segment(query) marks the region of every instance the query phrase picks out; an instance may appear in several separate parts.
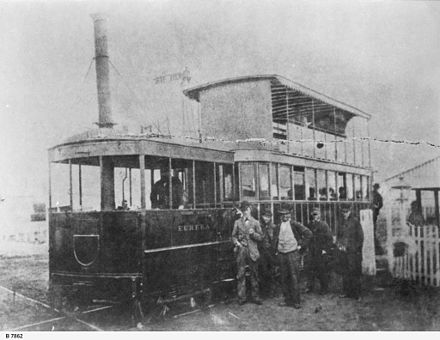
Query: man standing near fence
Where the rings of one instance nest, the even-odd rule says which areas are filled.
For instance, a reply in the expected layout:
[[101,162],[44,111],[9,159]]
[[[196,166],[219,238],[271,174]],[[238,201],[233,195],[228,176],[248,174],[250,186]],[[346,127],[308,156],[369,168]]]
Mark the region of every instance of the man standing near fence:
[[361,291],[362,259],[362,252],[364,237],[362,227],[359,221],[352,213],[350,204],[344,204],[341,208],[343,219],[342,223],[338,229],[338,236],[337,245],[340,251],[341,263],[343,270],[342,274],[343,278],[343,294],[339,297],[347,297],[359,300]]
[[377,237],[377,222],[378,216],[380,211],[383,206],[383,199],[378,190],[381,186],[377,183],[375,183],[373,187],[372,198],[373,221],[374,229],[374,242],[376,253],[380,253],[381,252],[381,248]]

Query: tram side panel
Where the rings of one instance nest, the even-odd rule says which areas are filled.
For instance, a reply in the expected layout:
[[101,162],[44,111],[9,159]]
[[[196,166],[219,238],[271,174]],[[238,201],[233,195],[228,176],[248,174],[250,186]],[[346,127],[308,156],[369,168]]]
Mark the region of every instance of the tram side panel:
[[96,273],[106,274],[139,273],[141,268],[138,254],[141,247],[141,241],[140,218],[137,212],[89,212],[87,213],[52,213],[50,221],[50,272],[61,272],[80,273],[84,275],[90,275]]
[[199,210],[187,212],[175,211],[152,211],[146,213],[146,248],[144,252],[144,292],[146,296],[156,297],[160,296],[166,299],[171,299],[190,292],[201,291],[209,287],[216,282],[233,277],[234,267],[230,237],[233,225],[232,212],[225,210],[212,209],[212,210]]

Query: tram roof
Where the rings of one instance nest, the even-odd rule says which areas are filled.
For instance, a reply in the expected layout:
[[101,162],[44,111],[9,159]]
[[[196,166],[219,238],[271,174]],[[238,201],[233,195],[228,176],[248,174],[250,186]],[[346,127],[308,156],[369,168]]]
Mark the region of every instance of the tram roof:
[[299,99],[312,98],[319,102],[315,104],[318,108],[325,109],[331,109],[336,108],[356,116],[362,117],[368,120],[371,118],[371,115],[361,110],[350,105],[321,93],[301,84],[288,79],[282,76],[274,74],[267,75],[258,75],[235,77],[207,83],[194,87],[186,89],[183,91],[185,95],[194,100],[199,101],[201,92],[215,87],[223,86],[235,83],[258,81],[263,80],[267,80],[271,82],[272,101],[282,101],[286,96],[285,92],[279,90],[287,89],[295,93],[301,94],[303,96],[294,96]]

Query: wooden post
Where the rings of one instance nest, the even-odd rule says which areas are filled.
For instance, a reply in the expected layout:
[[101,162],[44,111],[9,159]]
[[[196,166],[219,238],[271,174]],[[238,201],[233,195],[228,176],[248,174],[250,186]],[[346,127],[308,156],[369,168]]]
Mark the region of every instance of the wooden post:
[[386,222],[387,230],[387,238],[386,243],[388,262],[389,272],[392,273],[394,265],[393,247],[392,226],[393,228],[392,221],[392,208],[391,204],[387,204],[386,214],[386,218],[387,224]]
[[79,180],[78,178],[79,184],[79,202],[80,210],[82,210],[82,171],[81,164],[77,165],[79,166],[78,170],[78,174]]
[[214,194],[214,207],[217,207],[217,187],[216,182],[217,184],[216,168],[216,164],[214,161],[213,166],[213,182],[214,186],[213,190]]
[[196,180],[195,171],[195,160],[193,160],[192,163],[192,177],[193,195],[193,208],[196,209],[196,191],[195,178]]
[[335,161],[338,161],[338,141],[336,125],[336,108],[333,108],[333,123],[335,135],[334,136],[335,146],[334,144],[335,152]]
[[145,188],[145,156],[143,155],[139,155],[140,178],[141,189],[141,208],[142,210],[146,209],[146,205]]
[[423,227],[417,226],[414,229],[416,230],[417,250],[417,270],[418,282],[421,286],[422,284],[422,256],[421,237],[421,228]]
[[115,205],[114,179],[114,167],[113,162],[110,156],[99,156],[100,165],[101,183],[101,211],[110,211],[114,209]]
[[439,236],[439,231],[438,226],[434,228],[434,236],[435,234],[434,242],[436,259],[435,263],[436,263],[435,271],[436,281],[436,286],[439,287],[440,287],[440,265],[439,242],[440,241]]
[[73,211],[73,184],[72,167],[72,162],[70,158],[69,161],[69,197],[70,207],[70,211]]
[[356,165],[356,151],[355,128],[355,120],[353,120],[352,132],[352,136],[353,152],[353,164]]
[[435,238],[434,237],[434,226],[427,226],[428,231],[429,229],[428,239],[429,245],[428,249],[429,255],[429,277],[430,285],[434,287],[434,258],[433,247]]
[[286,91],[286,130],[287,148],[287,153],[290,153],[290,142],[289,123],[289,97],[288,90],[287,86],[285,87]]
[[172,175],[173,177],[172,170],[172,161],[170,156],[168,159],[168,167],[169,171],[168,173],[169,191],[169,209],[172,209],[173,207],[172,187]]
[[52,191],[51,174],[51,163],[49,160],[48,167],[48,186],[49,204],[49,213],[52,206]]
[[316,155],[316,139],[315,122],[315,116],[314,105],[314,101],[312,97],[312,114],[313,138],[313,156],[315,159]]
[[437,228],[440,228],[440,216],[439,199],[439,189],[435,189],[434,192],[435,209],[435,213]]
[[371,138],[370,134],[369,121],[367,121],[367,126],[368,142],[368,163],[370,169],[371,167]]
[[[130,166],[129,171],[129,202],[131,208],[132,205],[132,169]],[[144,166],[145,168],[145,165]],[[145,169],[144,170],[145,172]]]
[[223,205],[225,195],[224,194],[225,190],[224,185],[224,165],[219,165],[219,195],[221,206],[222,209],[224,207],[224,203]]
[[290,199],[293,200],[295,199],[295,195],[294,180],[294,167],[292,164],[290,167],[290,172],[291,176],[290,180],[291,184],[291,194],[292,192]]
[[273,177],[272,170],[272,162],[269,162],[268,176],[269,194],[271,208],[272,218],[273,221],[274,217],[274,208],[273,201],[272,184],[272,175]]

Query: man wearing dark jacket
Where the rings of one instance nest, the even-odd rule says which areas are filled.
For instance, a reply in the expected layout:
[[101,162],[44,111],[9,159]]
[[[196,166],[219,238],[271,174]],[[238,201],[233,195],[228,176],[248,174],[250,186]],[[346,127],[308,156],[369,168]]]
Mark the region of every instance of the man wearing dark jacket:
[[280,306],[288,306],[297,309],[301,308],[300,303],[299,274],[301,255],[308,245],[312,237],[312,233],[308,228],[297,222],[291,220],[291,216],[288,210],[283,209],[279,211],[281,218],[281,223],[276,227],[274,231],[275,249],[277,250],[281,275],[281,283],[285,302],[280,304]]
[[251,206],[247,201],[243,201],[241,207],[242,217],[235,221],[232,236],[232,241],[235,246],[234,251],[236,256],[237,266],[237,282],[238,302],[240,305],[246,303],[246,268],[248,268],[250,273],[251,293],[253,302],[259,305],[262,303],[259,296],[258,273],[258,260],[260,256],[257,242],[262,241],[263,236],[259,222],[251,216]]
[[340,297],[348,297],[356,299],[360,299],[361,287],[362,261],[362,250],[364,237],[362,227],[358,219],[353,216],[352,214],[350,205],[343,205],[341,209],[342,210],[343,220],[338,229],[338,239],[337,244],[340,251],[340,256],[342,256],[342,261],[344,269],[342,276],[343,276],[343,295]]
[[377,235],[377,222],[378,216],[380,211],[383,206],[383,199],[378,190],[381,186],[377,183],[376,182],[373,186],[372,199],[373,221],[374,231],[374,243],[377,255],[381,253],[381,249],[379,241]]
[[276,264],[274,244],[273,236],[275,227],[274,223],[272,221],[272,214],[270,210],[265,210],[261,216],[261,227],[263,235],[263,240],[259,244],[260,259],[259,268],[259,281],[261,293],[266,296],[275,295],[276,291],[276,281],[275,277],[276,273]]
[[314,289],[315,279],[317,278],[320,283],[320,293],[324,294],[328,292],[328,286],[330,277],[329,272],[329,254],[333,244],[333,239],[331,231],[327,223],[321,220],[321,216],[319,208],[313,208],[311,215],[311,220],[307,227],[311,230],[313,234],[306,257],[306,268],[308,279],[307,288],[307,292],[312,292]]

